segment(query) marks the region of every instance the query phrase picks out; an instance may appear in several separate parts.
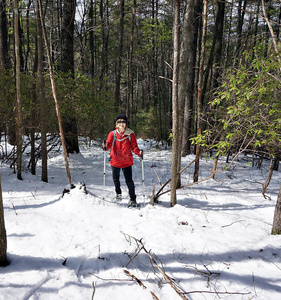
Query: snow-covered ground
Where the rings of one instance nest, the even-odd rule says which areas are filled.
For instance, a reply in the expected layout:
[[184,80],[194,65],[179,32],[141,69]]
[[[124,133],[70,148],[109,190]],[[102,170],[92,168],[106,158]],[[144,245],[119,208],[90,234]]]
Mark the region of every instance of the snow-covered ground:
[[[110,167],[107,160],[105,183],[104,187],[104,154],[100,146],[89,148],[81,145],[81,154],[71,155],[69,159],[72,181],[77,187],[62,197],[62,192],[68,185],[63,156],[58,154],[49,159],[49,183],[43,183],[40,179],[40,165],[37,170],[38,176],[23,172],[23,181],[19,181],[8,165],[1,164],[1,173],[5,218],[10,266],[0,269],[0,300],[51,300],[64,299],[87,300],[129,299],[134,300],[159,299],[163,300],[182,299],[163,276],[168,275],[180,291],[184,292],[187,299],[253,299],[278,300],[281,296],[281,236],[272,236],[271,231],[275,206],[281,178],[281,172],[275,172],[269,186],[266,199],[261,195],[262,184],[267,176],[268,166],[266,161],[260,170],[250,165],[251,159],[243,156],[229,170],[217,174],[214,179],[178,191],[178,204],[171,209],[169,192],[159,198],[160,202],[154,206],[149,203],[154,183],[157,191],[170,177],[171,150],[157,150],[149,143],[138,139],[139,147],[145,150],[144,162],[145,180],[143,186],[141,161],[136,156],[133,172],[140,209],[127,209],[128,195],[122,173],[121,178],[124,200],[120,203],[113,203],[114,190]],[[211,160],[201,160],[200,179],[210,175],[212,164]],[[193,165],[182,174],[182,184],[192,182]],[[193,155],[182,159],[183,167],[193,160]],[[149,251],[163,273],[153,264],[145,250]],[[135,276],[146,288],[140,285],[124,270]],[[88,193],[83,192],[80,182],[85,182]],[[221,166],[226,163],[222,159]],[[140,242],[145,246],[142,250]]]

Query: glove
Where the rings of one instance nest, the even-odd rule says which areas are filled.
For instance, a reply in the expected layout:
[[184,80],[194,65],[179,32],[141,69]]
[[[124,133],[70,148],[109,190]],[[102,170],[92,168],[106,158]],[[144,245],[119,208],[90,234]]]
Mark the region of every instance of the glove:
[[144,152],[143,150],[140,150],[140,156],[143,160],[143,156]]
[[106,151],[107,145],[106,146],[106,142],[105,139],[102,145],[104,151]]

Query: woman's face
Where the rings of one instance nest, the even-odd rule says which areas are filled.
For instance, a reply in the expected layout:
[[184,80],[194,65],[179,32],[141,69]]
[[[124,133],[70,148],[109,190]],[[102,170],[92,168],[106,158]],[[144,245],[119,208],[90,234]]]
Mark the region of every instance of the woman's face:
[[116,123],[116,125],[118,129],[120,132],[124,132],[126,128],[126,121],[123,119],[118,119]]

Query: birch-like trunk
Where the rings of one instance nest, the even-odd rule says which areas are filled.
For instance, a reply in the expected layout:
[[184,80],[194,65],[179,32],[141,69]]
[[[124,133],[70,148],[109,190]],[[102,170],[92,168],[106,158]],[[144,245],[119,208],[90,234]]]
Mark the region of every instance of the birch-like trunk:
[[174,53],[173,56],[173,76],[172,101],[173,113],[172,111],[173,127],[172,155],[171,178],[171,194],[170,205],[172,206],[176,205],[177,201],[176,193],[178,178],[180,175],[178,168],[179,162],[178,163],[179,155],[181,150],[180,143],[179,120],[179,105],[178,92],[179,70],[180,43],[180,0],[174,0],[174,13],[173,36]]

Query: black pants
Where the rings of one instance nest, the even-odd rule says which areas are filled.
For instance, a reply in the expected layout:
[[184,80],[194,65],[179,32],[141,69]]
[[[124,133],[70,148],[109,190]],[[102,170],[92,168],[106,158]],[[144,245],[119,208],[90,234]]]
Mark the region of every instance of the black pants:
[[[132,175],[132,168],[130,165],[129,167],[123,168],[122,169],[125,179],[129,192],[130,199],[134,201],[135,199],[136,201],[135,189],[134,180],[133,182]],[[120,168],[118,168],[111,166],[112,170],[112,174],[113,180],[115,187],[116,194],[121,194],[120,179]]]

